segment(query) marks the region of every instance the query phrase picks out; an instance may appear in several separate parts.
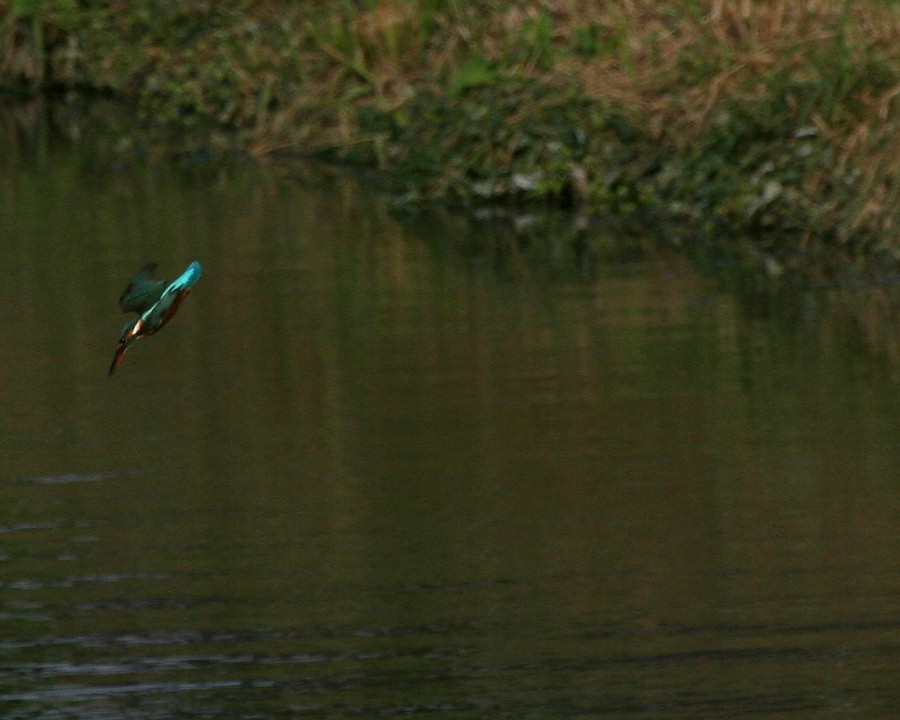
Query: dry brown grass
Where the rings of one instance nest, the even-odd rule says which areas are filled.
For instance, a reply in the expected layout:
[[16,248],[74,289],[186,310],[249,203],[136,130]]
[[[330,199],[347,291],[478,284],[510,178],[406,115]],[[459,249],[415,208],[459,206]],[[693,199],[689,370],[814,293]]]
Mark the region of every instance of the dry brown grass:
[[[753,2],[731,2],[724,0],[697,3],[700,12],[673,15],[669,4],[633,0],[600,8],[596,3],[571,3],[572,11],[558,16],[560,41],[587,23],[604,24],[625,38],[622,51],[608,56],[589,59],[570,58],[558,71],[572,75],[588,94],[615,99],[630,106],[641,108],[653,117],[653,127],[669,130],[689,140],[703,127],[711,110],[722,98],[755,98],[768,91],[769,74],[779,68],[799,79],[815,80],[818,70],[809,65],[810,52],[817,50],[826,54],[839,36],[846,47],[872,49],[880,47],[900,61],[900,24],[897,10],[884,2],[850,2],[846,13],[842,3],[824,0]],[[899,89],[895,88],[881,96],[861,99],[878,107],[874,114],[885,119]],[[685,59],[708,63],[700,82],[684,82]],[[828,124],[820,119],[820,130],[829,131]]]

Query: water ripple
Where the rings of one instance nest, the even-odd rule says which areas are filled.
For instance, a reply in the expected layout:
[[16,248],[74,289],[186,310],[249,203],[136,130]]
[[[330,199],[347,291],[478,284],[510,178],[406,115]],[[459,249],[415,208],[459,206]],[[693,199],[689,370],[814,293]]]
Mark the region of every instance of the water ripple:
[[25,476],[18,478],[23,482],[29,482],[42,485],[61,484],[84,483],[97,482],[110,479],[116,477],[116,473],[109,472],[83,473],[71,472],[73,473],[52,474]]

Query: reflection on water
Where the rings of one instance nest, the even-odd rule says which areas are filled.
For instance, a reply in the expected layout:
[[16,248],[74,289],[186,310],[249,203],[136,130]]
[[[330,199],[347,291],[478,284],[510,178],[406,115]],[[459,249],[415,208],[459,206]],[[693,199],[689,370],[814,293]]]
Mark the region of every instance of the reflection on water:
[[[405,226],[353,184],[296,186],[236,167],[183,176],[171,170],[88,169],[70,155],[4,169],[0,186],[0,387],[0,712],[8,718],[341,717],[537,718],[892,717],[896,714],[900,583],[897,542],[900,392],[888,369],[850,351],[823,317],[801,332],[738,305],[674,256],[648,254],[639,260],[547,273],[509,246],[491,256],[459,250],[478,245],[437,223]],[[134,347],[113,379],[105,375],[121,325],[116,299],[130,276],[150,258],[171,276],[198,257],[205,275],[166,330]]]

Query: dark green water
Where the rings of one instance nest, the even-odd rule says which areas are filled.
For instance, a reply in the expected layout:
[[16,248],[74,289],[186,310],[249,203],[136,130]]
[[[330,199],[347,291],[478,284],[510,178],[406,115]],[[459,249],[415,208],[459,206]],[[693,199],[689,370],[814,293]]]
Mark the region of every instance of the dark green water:
[[[177,170],[89,169],[68,154],[0,165],[0,712],[3,718],[857,718],[900,717],[900,388],[891,369],[850,349],[823,317],[800,329],[773,313],[758,313],[695,274],[688,262],[665,255],[597,267],[591,279],[456,250],[479,244],[438,225],[403,226],[355,185],[322,186],[270,181],[247,169],[182,175]],[[124,319],[115,302],[131,274],[151,258],[171,277],[199,258],[205,274],[170,325],[131,350],[114,378],[105,375]]]

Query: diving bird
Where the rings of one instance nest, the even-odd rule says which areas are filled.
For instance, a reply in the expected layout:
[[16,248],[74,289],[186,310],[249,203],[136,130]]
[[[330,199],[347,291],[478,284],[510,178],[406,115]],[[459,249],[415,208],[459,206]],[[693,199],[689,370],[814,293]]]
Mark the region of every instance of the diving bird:
[[138,318],[126,324],[117,343],[113,360],[109,370],[109,377],[113,374],[121,363],[128,348],[138,339],[152,335],[163,327],[174,315],[196,281],[200,278],[203,271],[198,261],[193,261],[183,273],[172,282],[155,279],[156,263],[148,263],[139,271],[125,289],[119,299],[119,305],[124,313],[134,312],[138,314]]

